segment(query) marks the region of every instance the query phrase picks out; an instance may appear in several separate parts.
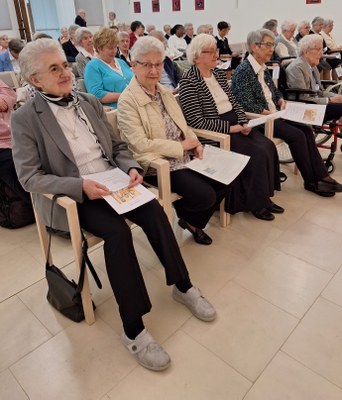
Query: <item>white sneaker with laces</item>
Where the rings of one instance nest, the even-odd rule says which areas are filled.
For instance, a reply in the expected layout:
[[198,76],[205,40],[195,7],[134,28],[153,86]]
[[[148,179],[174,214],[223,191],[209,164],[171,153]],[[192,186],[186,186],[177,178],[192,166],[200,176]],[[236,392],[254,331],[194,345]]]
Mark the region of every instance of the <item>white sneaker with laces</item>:
[[186,293],[182,293],[174,284],[172,295],[173,299],[185,305],[192,313],[195,316],[199,319],[206,322],[213,321],[216,317],[216,312],[214,308],[209,301],[204,298],[201,294],[200,290],[195,287],[191,287]]
[[146,368],[151,370],[158,371],[164,370],[169,367],[171,361],[169,356],[163,348],[159,345],[148,331],[145,329],[133,340],[129,339],[123,331],[123,333],[121,338],[122,342],[125,346],[136,359],[139,364]]

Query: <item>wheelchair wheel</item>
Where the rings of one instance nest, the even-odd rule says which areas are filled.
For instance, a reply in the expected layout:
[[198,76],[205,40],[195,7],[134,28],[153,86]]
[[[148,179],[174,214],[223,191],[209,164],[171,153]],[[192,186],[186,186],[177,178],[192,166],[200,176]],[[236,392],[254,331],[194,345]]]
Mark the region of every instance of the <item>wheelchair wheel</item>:
[[317,145],[321,145],[329,141],[332,136],[332,132],[328,129],[322,128],[315,128],[314,133],[315,141]]
[[335,170],[335,164],[332,160],[327,167],[327,170],[329,174],[334,172]]
[[287,145],[284,141],[276,146],[278,152],[279,160],[280,163],[283,164],[293,163],[294,161],[288,145]]

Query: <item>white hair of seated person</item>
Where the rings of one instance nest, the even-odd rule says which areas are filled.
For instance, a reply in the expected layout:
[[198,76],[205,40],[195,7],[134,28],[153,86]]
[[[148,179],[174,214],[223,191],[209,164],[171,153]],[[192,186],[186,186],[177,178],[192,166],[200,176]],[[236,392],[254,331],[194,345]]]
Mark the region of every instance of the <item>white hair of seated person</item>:
[[187,61],[188,61],[190,65],[194,65],[196,56],[199,56],[203,49],[216,46],[216,41],[214,37],[212,35],[208,34],[204,34],[202,33],[193,38],[186,50],[187,57]]
[[207,25],[205,24],[201,25],[199,25],[197,29],[197,35],[201,34],[201,33],[205,34],[209,34],[209,29]]
[[252,54],[253,53],[251,47],[252,44],[261,43],[265,37],[269,37],[273,39],[274,41],[275,37],[275,36],[273,32],[267,29],[258,29],[260,30],[252,31],[250,32],[247,37],[247,43],[246,41],[248,51]]
[[136,41],[131,50],[131,59],[134,63],[134,61],[138,61],[144,56],[151,53],[160,53],[163,59],[164,59],[165,55],[165,49],[163,43],[161,43],[161,41],[154,37],[150,36],[145,36],[140,38],[140,39]]
[[282,23],[281,27],[281,31],[282,33],[285,32],[295,30],[297,26],[297,23],[293,21],[287,20],[286,20]]
[[162,31],[154,30],[149,33],[149,36],[156,38],[161,41],[164,45],[165,49],[167,48],[167,41]]
[[298,48],[298,52],[299,56],[303,56],[305,52],[311,49],[318,48],[316,47],[322,46],[323,42],[323,39],[321,35],[317,34],[310,34],[312,35],[307,35],[303,37],[299,43]]
[[84,27],[78,27],[76,31],[75,32],[75,41],[79,46],[82,40],[84,35],[88,34],[93,35],[91,31],[88,28]]

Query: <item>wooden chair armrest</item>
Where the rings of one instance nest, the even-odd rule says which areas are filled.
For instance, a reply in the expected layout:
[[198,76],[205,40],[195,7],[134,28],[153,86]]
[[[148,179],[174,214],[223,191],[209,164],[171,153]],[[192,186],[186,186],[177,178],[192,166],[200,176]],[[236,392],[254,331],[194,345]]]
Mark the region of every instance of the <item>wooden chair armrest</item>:
[[[265,135],[267,138],[272,140],[274,136],[274,119],[269,119],[265,124]],[[245,113],[247,118],[250,119],[260,118],[263,115],[254,113],[247,112]]]
[[207,139],[219,142],[220,144],[220,148],[227,150],[229,150],[230,146],[230,139],[229,135],[212,131],[199,129],[191,128],[196,134],[198,136]]

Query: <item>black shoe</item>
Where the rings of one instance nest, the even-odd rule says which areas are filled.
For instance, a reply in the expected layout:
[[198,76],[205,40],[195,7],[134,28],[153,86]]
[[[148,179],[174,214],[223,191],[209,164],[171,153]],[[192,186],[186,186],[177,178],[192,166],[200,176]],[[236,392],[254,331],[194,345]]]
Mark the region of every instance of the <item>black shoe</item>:
[[271,201],[271,206],[267,207],[267,209],[269,212],[279,214],[284,213],[285,209],[282,207],[272,202]]
[[65,231],[52,228],[48,226],[46,226],[46,230],[47,232],[55,235],[60,237],[64,239],[71,239],[70,232]]
[[264,208],[260,209],[262,210],[252,211],[252,213],[256,218],[267,221],[271,221],[275,219],[274,215],[266,208]]
[[331,197],[335,196],[335,192],[333,191],[322,191],[318,190],[314,184],[304,184],[305,191],[306,190],[307,190],[318,195],[322,197]]
[[329,191],[336,192],[342,192],[342,185],[335,180],[329,181],[331,182],[323,180],[318,181],[316,186],[319,191],[326,192],[331,192]]
[[186,229],[193,235],[194,239],[197,243],[205,245],[209,245],[212,243],[212,239],[201,229],[199,228],[195,228],[195,230],[192,229],[187,222],[183,219],[179,219],[178,223],[181,228]]

